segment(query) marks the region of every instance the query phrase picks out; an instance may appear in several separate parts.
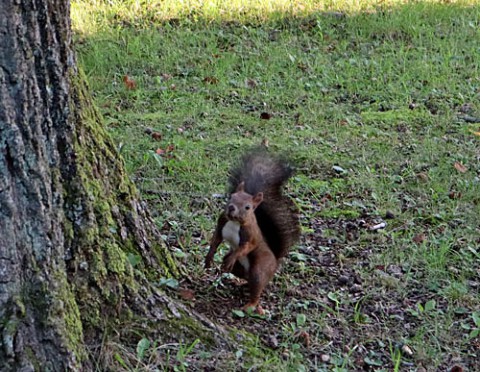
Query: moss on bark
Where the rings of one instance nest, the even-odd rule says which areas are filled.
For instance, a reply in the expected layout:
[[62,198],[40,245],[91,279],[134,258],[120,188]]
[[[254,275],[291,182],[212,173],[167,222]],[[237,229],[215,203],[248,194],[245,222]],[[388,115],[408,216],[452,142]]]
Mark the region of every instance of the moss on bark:
[[100,345],[111,329],[127,343],[138,338],[138,330],[158,340],[179,341],[200,339],[207,343],[225,345],[226,333],[186,307],[167,297],[151,283],[162,277],[179,277],[179,271],[171,254],[165,246],[134,185],[126,175],[123,162],[102,125],[102,120],[89,95],[83,74],[76,69],[70,43],[68,3],[55,0],[39,0],[33,5],[29,3],[0,3],[0,8],[8,21],[0,22],[1,40],[6,52],[0,54],[0,65],[10,67],[0,72],[0,119],[5,121],[7,130],[0,132],[0,248],[2,259],[0,304],[0,366],[8,370],[91,370],[96,355],[91,355],[87,345]]

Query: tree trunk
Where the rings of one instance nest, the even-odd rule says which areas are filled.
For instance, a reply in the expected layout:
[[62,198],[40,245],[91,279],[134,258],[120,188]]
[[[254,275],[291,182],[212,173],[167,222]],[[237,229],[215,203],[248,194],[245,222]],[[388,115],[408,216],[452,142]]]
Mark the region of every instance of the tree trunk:
[[[88,370],[92,365],[92,352],[86,347],[101,343],[106,328],[122,328],[125,323],[143,325],[144,332],[159,331],[162,339],[195,339],[204,327],[199,324],[175,326],[193,314],[164,296],[148,284],[148,279],[178,275],[174,262],[164,246],[135,188],[125,174],[123,163],[102,127],[97,113],[85,88],[84,80],[77,70],[71,40],[69,3],[61,0],[14,1],[4,0],[0,5],[0,147],[0,370]],[[204,336],[213,340],[215,333],[206,332]],[[127,338],[132,334],[118,331]]]

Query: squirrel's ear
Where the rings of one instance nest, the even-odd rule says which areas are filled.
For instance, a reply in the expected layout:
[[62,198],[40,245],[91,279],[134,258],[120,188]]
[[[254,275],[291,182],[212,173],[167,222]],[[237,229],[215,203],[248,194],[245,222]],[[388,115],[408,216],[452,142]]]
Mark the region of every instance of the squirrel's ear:
[[252,200],[255,208],[263,201],[263,194],[262,192],[258,192],[253,198]]
[[244,192],[244,189],[245,183],[243,180],[237,187],[236,192]]

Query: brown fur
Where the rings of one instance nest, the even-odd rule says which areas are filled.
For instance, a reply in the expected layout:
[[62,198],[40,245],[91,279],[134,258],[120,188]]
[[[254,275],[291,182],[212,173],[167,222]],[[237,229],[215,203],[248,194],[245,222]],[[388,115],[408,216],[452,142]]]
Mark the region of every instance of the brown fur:
[[[222,270],[233,274],[248,281],[250,296],[249,301],[243,308],[253,308],[262,314],[263,310],[259,304],[260,297],[267,284],[271,281],[278,267],[279,260],[287,254],[289,248],[299,237],[299,227],[298,218],[292,208],[294,202],[282,195],[281,188],[283,184],[290,176],[292,172],[286,163],[263,152],[254,152],[244,157],[241,165],[232,171],[231,183],[238,182],[224,211],[219,218],[216,228],[210,243],[210,249],[205,260],[205,267],[209,268],[219,244],[224,240],[224,229],[230,221],[232,230],[227,233],[231,249],[223,259]],[[242,265],[242,260],[248,262],[248,268]],[[238,228],[238,237],[231,232]]]

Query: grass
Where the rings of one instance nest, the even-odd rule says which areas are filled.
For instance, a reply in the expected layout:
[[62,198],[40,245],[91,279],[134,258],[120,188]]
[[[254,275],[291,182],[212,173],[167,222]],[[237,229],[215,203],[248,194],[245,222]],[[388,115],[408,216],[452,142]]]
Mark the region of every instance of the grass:
[[[95,98],[130,173],[148,201],[165,238],[190,273],[182,284],[196,292],[198,311],[257,334],[261,343],[274,349],[271,359],[259,363],[254,350],[244,350],[234,358],[238,368],[268,369],[273,365],[283,369],[352,370],[425,370],[446,369],[458,365],[475,370],[479,356],[478,326],[480,257],[478,233],[480,166],[478,124],[471,119],[480,117],[480,7],[475,2],[321,1],[111,1],[75,0],[71,8],[79,62],[87,74]],[[205,280],[202,262],[221,205],[228,168],[245,147],[267,140],[271,147],[288,153],[299,167],[288,189],[302,211],[303,237],[264,298],[272,313],[269,319],[236,318],[229,311],[218,314],[221,299],[238,293],[222,279]],[[386,220],[387,228],[372,232],[369,227]],[[123,80],[126,74],[137,87],[130,90]],[[198,347],[187,349],[194,354]]]

